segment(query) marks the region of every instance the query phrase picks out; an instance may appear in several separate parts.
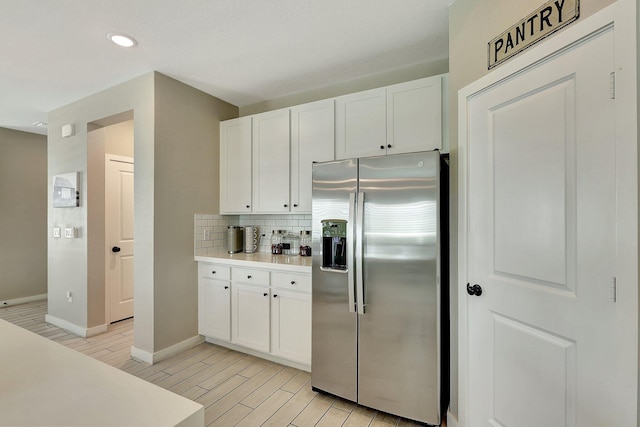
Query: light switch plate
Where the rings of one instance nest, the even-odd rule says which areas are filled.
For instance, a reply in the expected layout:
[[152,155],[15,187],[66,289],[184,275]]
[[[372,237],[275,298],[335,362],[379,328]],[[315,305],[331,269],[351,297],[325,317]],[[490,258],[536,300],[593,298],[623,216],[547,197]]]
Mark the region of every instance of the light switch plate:
[[61,236],[61,227],[57,227],[57,226],[53,228],[53,237],[56,238],[60,238]]
[[72,239],[77,237],[77,232],[75,227],[66,227],[65,230],[65,238],[69,238]]

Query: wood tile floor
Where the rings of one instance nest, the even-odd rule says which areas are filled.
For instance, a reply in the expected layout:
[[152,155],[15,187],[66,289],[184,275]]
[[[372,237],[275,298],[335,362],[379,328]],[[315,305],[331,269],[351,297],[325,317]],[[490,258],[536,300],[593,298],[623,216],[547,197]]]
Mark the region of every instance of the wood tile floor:
[[112,324],[107,332],[90,338],[83,338],[44,322],[47,306],[47,301],[38,302],[0,308],[0,318],[13,323],[80,352],[202,404],[205,408],[205,425],[210,426],[274,426],[279,427],[332,426],[415,426],[420,424],[360,406],[336,397],[316,393],[311,390],[309,373],[207,343],[201,344],[154,365],[130,359],[130,348],[133,344],[133,319]]

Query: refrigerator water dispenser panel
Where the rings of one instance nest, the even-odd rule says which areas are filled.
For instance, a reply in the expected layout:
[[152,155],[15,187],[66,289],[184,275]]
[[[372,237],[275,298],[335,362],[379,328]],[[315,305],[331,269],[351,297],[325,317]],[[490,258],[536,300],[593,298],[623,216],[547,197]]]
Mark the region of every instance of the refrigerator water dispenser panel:
[[347,268],[347,221],[334,219],[321,220],[322,228],[322,269],[345,271]]

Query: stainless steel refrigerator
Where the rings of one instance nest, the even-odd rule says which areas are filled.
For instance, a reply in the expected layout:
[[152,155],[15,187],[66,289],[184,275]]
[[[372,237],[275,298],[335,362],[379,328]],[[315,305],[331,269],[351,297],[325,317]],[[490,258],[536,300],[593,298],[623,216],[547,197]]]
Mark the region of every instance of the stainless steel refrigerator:
[[368,407],[432,425],[440,425],[448,400],[448,255],[447,166],[438,151],[317,163],[313,165],[312,270],[312,389],[332,394]]

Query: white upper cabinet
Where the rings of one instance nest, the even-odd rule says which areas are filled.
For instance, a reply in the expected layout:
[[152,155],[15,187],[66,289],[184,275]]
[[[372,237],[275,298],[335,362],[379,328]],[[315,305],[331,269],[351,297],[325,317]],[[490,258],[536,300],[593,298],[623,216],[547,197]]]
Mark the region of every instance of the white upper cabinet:
[[340,159],[443,149],[443,129],[446,124],[443,119],[446,98],[443,94],[443,81],[447,76],[440,75],[394,85],[383,88],[365,91],[336,98],[336,158]]
[[253,213],[287,213],[290,209],[289,191],[290,169],[290,122],[288,109],[282,109],[253,116]]
[[336,159],[342,159],[358,157],[366,157],[386,154],[386,120],[387,116],[386,109],[386,88],[380,88],[338,97],[335,101],[335,129],[336,133],[335,148]]
[[291,108],[291,212],[298,213],[311,213],[312,163],[334,160],[334,100],[330,99],[297,106]]
[[442,149],[442,129],[443,125],[442,118],[442,76],[437,76],[408,82],[387,87],[387,153],[391,154]]
[[244,117],[225,121],[220,123],[220,213],[249,213],[252,209],[252,123],[251,117]]

